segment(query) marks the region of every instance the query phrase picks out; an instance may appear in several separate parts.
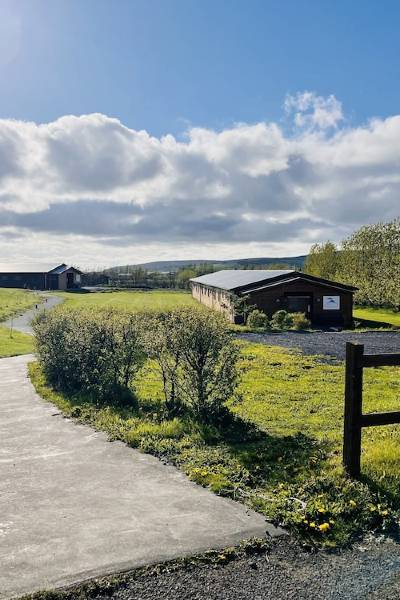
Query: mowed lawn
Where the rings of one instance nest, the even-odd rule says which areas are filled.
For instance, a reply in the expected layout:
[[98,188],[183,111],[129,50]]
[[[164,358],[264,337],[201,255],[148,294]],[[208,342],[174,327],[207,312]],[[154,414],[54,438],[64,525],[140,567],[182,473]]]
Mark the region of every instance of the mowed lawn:
[[118,308],[136,312],[143,311],[166,311],[183,306],[193,305],[197,304],[193,299],[190,292],[169,290],[153,290],[149,291],[118,291],[87,293],[65,292],[54,292],[55,295],[65,298],[65,306],[77,308],[83,307]]
[[393,310],[389,309],[366,307],[355,307],[354,312],[354,319],[360,319],[370,321],[378,323],[382,323],[382,327],[389,325],[393,326],[400,327],[400,312],[394,312]]

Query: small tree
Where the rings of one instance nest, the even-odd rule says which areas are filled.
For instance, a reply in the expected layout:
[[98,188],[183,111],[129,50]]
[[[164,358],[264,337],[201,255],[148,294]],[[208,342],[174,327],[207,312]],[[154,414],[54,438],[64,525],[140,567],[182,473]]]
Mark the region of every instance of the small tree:
[[241,316],[244,324],[246,324],[248,315],[257,307],[248,303],[250,299],[249,295],[243,296],[239,296],[235,294],[231,294],[231,303],[234,310],[235,316]]
[[182,312],[179,309],[174,311],[148,316],[145,320],[145,340],[146,348],[150,357],[157,363],[161,373],[163,382],[163,389],[166,409],[170,417],[174,417],[179,415],[183,412],[184,407],[179,395],[179,368],[182,362],[181,340],[184,323]]
[[181,392],[185,401],[191,408],[196,418],[205,423],[212,423],[218,417],[225,402],[232,395],[237,383],[237,375],[236,364],[238,356],[238,349],[227,329],[226,321],[221,315],[203,310],[182,309],[180,312],[185,324],[179,331],[179,341],[181,350],[182,366],[179,370],[179,383]]

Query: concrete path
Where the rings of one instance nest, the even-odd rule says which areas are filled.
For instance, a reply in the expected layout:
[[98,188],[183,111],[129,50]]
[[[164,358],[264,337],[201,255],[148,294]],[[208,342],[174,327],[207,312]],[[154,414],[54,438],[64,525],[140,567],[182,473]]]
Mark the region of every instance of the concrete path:
[[32,355],[0,359],[0,598],[4,599],[41,589],[57,587],[91,577],[198,552],[206,549],[229,546],[251,536],[263,536],[267,529],[272,536],[282,532],[266,524],[263,517],[230,500],[221,498],[192,483],[176,469],[162,464],[158,459],[138,452],[119,442],[108,442],[105,435],[63,418],[54,406],[42,400],[35,392],[27,376],[27,364]]
[[2,326],[9,328],[11,327],[15,330],[28,334],[32,334],[33,332],[31,325],[33,318],[39,313],[44,310],[48,310],[63,302],[65,300],[61,297],[55,296],[49,296],[45,294],[40,294],[43,298],[43,302],[38,304],[32,308],[20,315],[1,323]]

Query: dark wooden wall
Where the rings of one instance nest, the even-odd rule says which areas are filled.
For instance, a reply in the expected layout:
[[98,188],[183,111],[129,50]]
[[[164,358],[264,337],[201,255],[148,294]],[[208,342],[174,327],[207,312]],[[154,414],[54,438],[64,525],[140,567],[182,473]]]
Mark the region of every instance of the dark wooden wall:
[[[58,289],[58,275],[46,277],[44,273],[0,273],[0,287],[11,288],[22,288],[42,290],[45,289]],[[46,284],[46,278],[47,280],[47,287]]]
[[[256,292],[250,293],[250,304],[256,304],[258,308],[270,316],[279,309],[288,309],[287,300],[287,296],[291,294],[305,295],[308,294],[311,296],[311,317],[313,322],[317,324],[328,324],[351,325],[352,319],[353,298],[351,292],[323,286],[315,283],[300,280],[290,283],[284,283]],[[323,310],[323,296],[340,296],[340,310],[336,311],[330,310]]]

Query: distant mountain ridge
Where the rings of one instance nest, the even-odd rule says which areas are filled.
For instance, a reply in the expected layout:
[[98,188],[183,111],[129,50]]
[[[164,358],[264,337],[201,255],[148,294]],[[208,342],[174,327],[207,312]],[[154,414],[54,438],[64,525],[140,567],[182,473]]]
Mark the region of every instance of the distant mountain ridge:
[[155,261],[143,263],[117,266],[106,270],[119,272],[134,268],[142,268],[150,271],[169,272],[176,271],[181,268],[186,267],[205,264],[212,265],[216,267],[227,268],[244,268],[249,265],[256,266],[264,266],[280,264],[284,264],[294,269],[303,269],[306,255],[291,257],[270,257],[244,258],[225,260],[196,259],[190,260],[175,260]]

